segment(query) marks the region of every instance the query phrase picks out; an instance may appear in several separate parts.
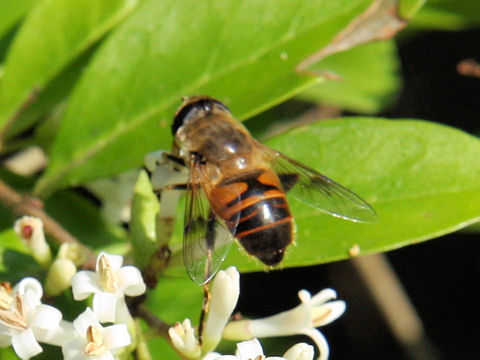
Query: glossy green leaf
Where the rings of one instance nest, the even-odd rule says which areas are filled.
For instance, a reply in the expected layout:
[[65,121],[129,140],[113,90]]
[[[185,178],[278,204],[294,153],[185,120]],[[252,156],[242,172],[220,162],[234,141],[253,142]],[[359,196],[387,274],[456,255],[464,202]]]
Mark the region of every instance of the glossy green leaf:
[[38,5],[28,16],[18,33],[9,51],[4,69],[5,73],[0,86],[0,128],[7,126],[11,118],[26,101],[36,92],[40,91],[76,57],[97,41],[109,30],[128,14],[132,11],[138,0],[81,0],[77,1],[61,0],[47,0]]
[[300,61],[326,44],[371,2],[365,0],[335,1],[323,0],[298,2],[217,0],[203,1],[166,1],[146,0],[138,9],[101,47],[73,94],[52,153],[50,166],[35,190],[44,197],[58,187],[78,184],[91,179],[117,173],[142,164],[145,153],[161,148],[169,148],[171,139],[169,124],[182,96],[208,94],[219,98],[232,108],[235,114],[243,119],[295,94],[320,79],[295,72],[295,67]]
[[362,45],[330,56],[318,63],[315,67],[318,71],[326,71],[331,72],[340,77],[340,80],[330,80],[308,89],[299,95],[300,99],[324,103],[354,112],[371,114],[379,112],[392,102],[401,85],[401,81],[399,77],[399,62],[396,55],[396,47],[394,41],[386,41]]
[[[372,205],[378,214],[378,222],[372,224],[354,223],[325,215],[291,198],[290,203],[297,225],[296,243],[289,248],[282,266],[287,267],[312,265],[347,258],[351,249],[358,246],[361,254],[385,251],[433,238],[456,230],[480,220],[480,140],[456,129],[421,121],[407,120],[388,121],[363,118],[325,121],[297,129],[266,141],[268,145],[302,161],[357,193]],[[250,257],[238,246],[233,246],[224,266],[235,264],[243,271],[261,270],[266,268]],[[172,273],[181,273],[181,253],[176,253],[172,260]]]
[[422,7],[425,4],[426,0],[400,0],[399,3],[399,16],[404,19],[411,19]]
[[13,27],[19,22],[22,18],[38,1],[34,0],[0,0],[0,12],[1,16],[0,25],[0,39]]
[[[35,101],[21,111],[16,119],[8,130],[5,146],[8,150],[8,139],[15,138],[19,134],[26,130],[39,120],[42,119],[40,126],[49,127],[49,130],[52,135],[49,142],[52,142],[58,129],[58,125],[50,128],[51,124],[44,124],[46,116],[49,112],[55,112],[54,108],[67,100],[70,93],[76,82],[80,76],[90,57],[93,50],[89,49],[64,68],[61,72],[51,79],[49,81],[35,99]],[[38,126],[34,132],[37,136]]]
[[476,0],[457,0],[453,1],[449,0],[428,0],[425,4],[413,18],[409,28],[431,29],[442,30],[459,30],[471,27],[480,24],[480,2]]
[[159,211],[159,204],[158,199],[152,188],[148,175],[145,171],[140,171],[135,187],[132,202],[130,229],[130,237],[132,245],[135,264],[142,270],[149,263],[152,256],[156,249],[156,218]]

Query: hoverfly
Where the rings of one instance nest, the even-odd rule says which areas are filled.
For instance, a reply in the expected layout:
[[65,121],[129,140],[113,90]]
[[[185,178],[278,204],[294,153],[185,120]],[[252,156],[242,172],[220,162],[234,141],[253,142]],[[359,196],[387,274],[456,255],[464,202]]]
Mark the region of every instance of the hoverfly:
[[236,238],[246,251],[268,266],[274,267],[282,261],[286,248],[293,242],[295,225],[286,197],[286,192],[316,209],[334,216],[356,222],[370,222],[377,216],[371,206],[356,194],[312,169],[256,141],[244,126],[234,118],[228,108],[218,100],[204,96],[194,96],[186,99],[175,115],[172,127],[174,142],[172,153],[169,159],[188,167],[187,193],[184,224],[183,256],[188,275],[198,284],[206,284],[215,273],[226,256],[230,244]]

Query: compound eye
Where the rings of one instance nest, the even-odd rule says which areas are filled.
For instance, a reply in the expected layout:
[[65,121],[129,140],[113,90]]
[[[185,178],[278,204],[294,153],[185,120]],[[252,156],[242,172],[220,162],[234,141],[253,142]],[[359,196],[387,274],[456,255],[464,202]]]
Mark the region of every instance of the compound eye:
[[189,103],[181,107],[175,116],[172,125],[172,134],[174,137],[180,127],[190,118],[196,113],[198,113],[199,108],[197,103]]
[[223,104],[215,99],[205,97],[201,97],[187,103],[181,107],[175,116],[172,125],[172,135],[176,136],[175,135],[179,128],[183,125],[190,119],[195,117],[195,116],[208,114],[213,111],[214,107],[218,107],[224,110],[229,111],[227,107]]

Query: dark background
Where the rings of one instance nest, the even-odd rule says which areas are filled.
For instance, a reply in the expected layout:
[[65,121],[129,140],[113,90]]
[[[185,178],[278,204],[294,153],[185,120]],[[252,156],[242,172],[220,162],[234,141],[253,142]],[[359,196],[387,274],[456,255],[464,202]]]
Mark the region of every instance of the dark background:
[[[339,298],[347,301],[347,311],[340,319],[321,329],[330,344],[331,359],[387,359],[391,360],[418,359],[432,360],[447,359],[478,359],[480,338],[480,299],[477,295],[480,291],[480,257],[479,234],[463,231],[387,253],[388,258],[423,323],[426,336],[418,346],[403,347],[395,338],[352,262],[346,261],[312,267],[242,275],[242,291],[237,310],[246,316],[259,317],[267,316],[296,306],[299,302],[297,295],[299,289],[305,288],[313,294],[326,287],[332,287],[337,291]],[[478,135],[479,131],[480,97],[480,78],[462,76],[457,73],[457,64],[468,57],[480,61],[480,31],[436,32],[419,34],[397,42],[402,66],[403,89],[394,107],[379,115],[391,118],[416,118],[450,125]],[[275,349],[279,343],[273,344],[268,340],[262,340],[267,356],[282,355]],[[307,338],[290,338],[282,339],[284,349],[299,341],[312,342]]]

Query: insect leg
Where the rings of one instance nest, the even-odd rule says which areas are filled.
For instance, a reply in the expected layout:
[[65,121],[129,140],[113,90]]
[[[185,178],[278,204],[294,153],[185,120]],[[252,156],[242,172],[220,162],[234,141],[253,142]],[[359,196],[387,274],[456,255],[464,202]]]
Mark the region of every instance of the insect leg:
[[176,156],[169,153],[165,153],[165,155],[164,155],[168,160],[177,164],[184,167],[186,166],[185,161],[181,158]]
[[183,190],[183,191],[187,190],[187,184],[185,183],[181,183],[183,184],[176,184],[166,185],[164,188],[164,190]]
[[153,189],[159,198],[160,208],[156,221],[156,242],[158,247],[157,256],[152,261],[149,271],[153,276],[153,284],[156,280],[156,275],[159,267],[165,267],[169,257],[164,257],[164,253],[168,254],[169,249],[168,245],[174,228],[175,220],[177,216],[176,211],[181,192],[176,190],[186,190],[187,173],[184,161],[166,151],[160,150],[146,155],[145,160],[145,168],[149,173]]

